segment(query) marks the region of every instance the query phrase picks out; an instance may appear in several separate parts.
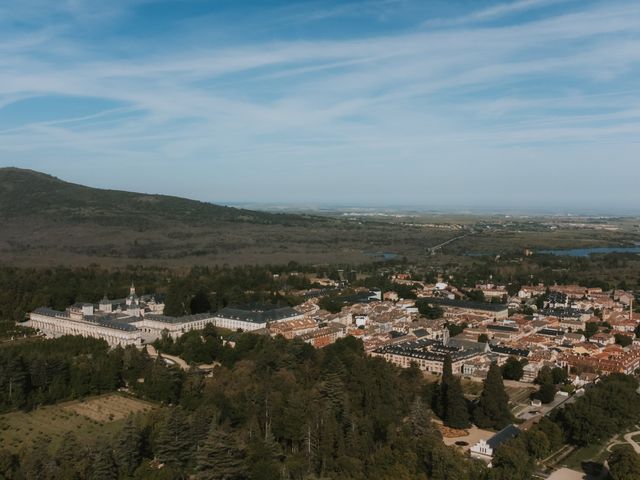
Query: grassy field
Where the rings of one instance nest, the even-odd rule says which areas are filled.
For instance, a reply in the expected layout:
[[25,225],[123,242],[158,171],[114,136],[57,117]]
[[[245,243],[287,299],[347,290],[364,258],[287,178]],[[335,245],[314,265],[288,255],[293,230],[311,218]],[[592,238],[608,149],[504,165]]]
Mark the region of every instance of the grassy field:
[[108,394],[82,400],[67,402],[55,405],[42,407],[30,412],[16,412],[0,415],[0,449],[5,448],[16,453],[32,444],[35,439],[42,435],[48,436],[51,440],[50,449],[54,450],[58,447],[62,437],[66,432],[73,431],[82,443],[94,441],[98,435],[112,435],[122,427],[125,418],[131,413],[147,412],[157,407],[154,404],[116,394]]

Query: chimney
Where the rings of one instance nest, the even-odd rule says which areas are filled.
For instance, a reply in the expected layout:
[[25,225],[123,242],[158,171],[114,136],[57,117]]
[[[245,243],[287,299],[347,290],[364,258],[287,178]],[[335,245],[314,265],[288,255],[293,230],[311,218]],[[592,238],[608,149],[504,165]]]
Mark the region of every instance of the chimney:
[[629,320],[632,321],[633,321],[633,295],[630,300],[629,315]]

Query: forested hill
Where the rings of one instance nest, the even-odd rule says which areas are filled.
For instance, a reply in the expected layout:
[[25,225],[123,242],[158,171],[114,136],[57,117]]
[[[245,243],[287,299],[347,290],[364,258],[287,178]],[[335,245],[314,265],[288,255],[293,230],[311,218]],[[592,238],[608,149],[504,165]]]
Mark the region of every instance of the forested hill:
[[405,227],[400,235],[395,224],[385,222],[300,214],[280,214],[233,208],[171,196],[98,189],[70,183],[39,172],[14,168],[0,168],[0,266],[83,266],[94,263],[107,267],[114,267],[139,264],[181,267],[206,264],[210,265],[285,264],[291,261],[302,263],[362,263],[374,261],[376,252],[392,252],[404,255],[407,250],[422,252],[425,244],[437,244],[449,239],[451,234],[443,229],[426,230],[420,227]]
[[322,222],[321,218],[299,215],[267,213],[228,207],[171,196],[98,189],[70,183],[40,172],[15,168],[0,168],[0,219],[28,217],[40,217],[61,222],[88,222],[102,225],[129,226],[160,224],[167,222],[179,222],[192,225],[209,225],[222,222],[236,222],[269,225],[303,225],[311,223]]

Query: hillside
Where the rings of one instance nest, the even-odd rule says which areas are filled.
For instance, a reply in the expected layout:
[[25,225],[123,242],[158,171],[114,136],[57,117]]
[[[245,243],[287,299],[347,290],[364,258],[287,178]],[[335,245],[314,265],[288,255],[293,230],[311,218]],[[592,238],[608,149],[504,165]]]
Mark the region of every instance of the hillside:
[[261,224],[303,225],[312,222],[320,222],[321,218],[311,218],[300,215],[276,214],[239,209],[175,197],[162,195],[154,195],[92,188],[63,181],[55,177],[35,171],[13,168],[0,168],[0,218],[9,219],[32,217],[41,217],[66,223],[87,222],[103,225],[126,226],[140,226],[161,225],[168,221],[185,223],[191,225],[206,225],[221,222],[239,222]]
[[105,266],[136,264],[176,267],[198,264],[225,264],[284,263],[295,261],[303,263],[336,262],[360,263],[375,260],[378,252],[408,253],[424,251],[424,245],[436,243],[449,237],[448,232],[432,231],[418,227],[398,228],[390,223],[297,214],[277,214],[227,207],[175,197],[98,189],[70,183],[42,173],[14,168],[0,168],[0,265],[35,266],[99,264]]

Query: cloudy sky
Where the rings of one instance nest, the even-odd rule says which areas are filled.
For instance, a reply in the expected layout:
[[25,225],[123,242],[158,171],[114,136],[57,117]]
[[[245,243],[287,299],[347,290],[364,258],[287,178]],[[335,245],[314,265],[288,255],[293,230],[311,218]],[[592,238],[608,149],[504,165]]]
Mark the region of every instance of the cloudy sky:
[[0,3],[0,166],[17,166],[44,171],[64,179],[93,186],[172,194],[216,202],[255,202],[300,204],[409,205],[431,208],[454,207],[518,208],[623,212],[640,211],[640,1],[605,0],[343,0],[339,1],[199,0],[5,0]]

